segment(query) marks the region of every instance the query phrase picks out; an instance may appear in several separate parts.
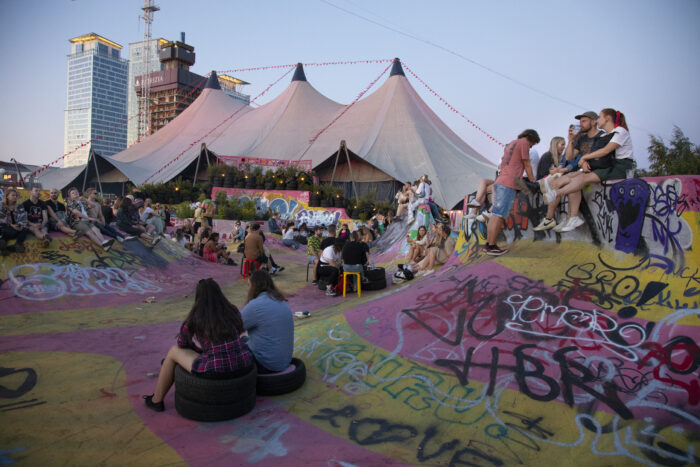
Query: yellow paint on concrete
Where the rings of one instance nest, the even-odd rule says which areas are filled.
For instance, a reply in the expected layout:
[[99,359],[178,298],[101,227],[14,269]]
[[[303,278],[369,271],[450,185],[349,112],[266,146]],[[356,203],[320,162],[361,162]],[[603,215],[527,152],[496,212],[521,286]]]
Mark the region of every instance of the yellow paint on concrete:
[[[36,385],[23,395],[13,399],[1,399],[0,409],[2,450],[18,450],[10,456],[20,465],[183,465],[183,460],[171,447],[150,431],[134,411],[125,390],[125,374],[120,362],[107,356],[89,354],[32,352],[28,353],[0,353],[0,367],[16,369],[32,368],[38,376]],[[0,383],[7,388],[18,389],[26,379],[27,373],[16,373],[10,376],[0,377]],[[27,406],[41,401],[41,405]],[[7,406],[10,402],[17,405]]]

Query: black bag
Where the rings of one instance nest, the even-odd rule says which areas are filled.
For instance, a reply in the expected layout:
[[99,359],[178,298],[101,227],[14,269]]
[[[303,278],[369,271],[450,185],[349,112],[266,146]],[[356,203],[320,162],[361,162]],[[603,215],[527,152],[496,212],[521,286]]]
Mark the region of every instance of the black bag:
[[386,278],[386,274],[385,269],[380,267],[381,268],[370,269],[366,270],[365,273],[365,277],[366,277],[368,281],[372,281],[384,279]]
[[[615,151],[613,151],[605,156],[594,159],[589,159],[588,162],[591,170],[605,169],[613,167],[615,164]],[[596,137],[591,147],[591,152],[601,149],[607,145],[615,134],[614,130],[613,132],[597,137]]]

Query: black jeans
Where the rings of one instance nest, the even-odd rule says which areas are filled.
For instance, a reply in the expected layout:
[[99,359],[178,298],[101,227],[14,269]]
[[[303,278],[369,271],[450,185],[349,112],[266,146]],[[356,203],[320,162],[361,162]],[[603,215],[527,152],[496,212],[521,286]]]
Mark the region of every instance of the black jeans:
[[319,271],[319,280],[323,279],[324,281],[328,283],[334,287],[337,285],[339,276],[339,269],[333,266],[323,265],[325,266],[320,266]]
[[2,225],[0,228],[0,238],[6,240],[16,239],[16,244],[23,244],[29,231],[29,230],[25,228],[19,231],[8,225]]

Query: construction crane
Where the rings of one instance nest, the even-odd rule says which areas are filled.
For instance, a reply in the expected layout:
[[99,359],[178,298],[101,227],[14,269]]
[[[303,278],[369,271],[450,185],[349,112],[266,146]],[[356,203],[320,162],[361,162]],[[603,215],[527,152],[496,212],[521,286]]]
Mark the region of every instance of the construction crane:
[[151,53],[152,25],[155,12],[160,10],[159,6],[155,5],[153,0],[144,0],[144,5],[142,9],[143,13],[141,17],[144,21],[144,40],[145,46],[144,67],[145,73],[142,77],[141,83],[140,106],[142,110],[139,117],[139,136],[142,137],[146,135],[150,127],[150,87],[151,83],[149,78],[150,70]]

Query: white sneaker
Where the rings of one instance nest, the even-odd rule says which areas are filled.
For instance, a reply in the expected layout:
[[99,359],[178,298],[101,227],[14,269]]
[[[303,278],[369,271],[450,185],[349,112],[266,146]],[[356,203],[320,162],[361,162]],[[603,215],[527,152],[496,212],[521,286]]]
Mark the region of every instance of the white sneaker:
[[487,223],[488,220],[484,217],[483,213],[481,214],[480,214],[475,218],[476,220],[477,221],[481,223]]
[[564,218],[560,220],[559,224],[553,229],[556,232],[561,232],[568,222],[568,217],[564,217]]
[[537,226],[532,229],[535,231],[542,231],[546,230],[551,229],[557,226],[557,224],[555,220],[554,219],[550,219],[544,218]]
[[481,205],[482,204],[475,200],[477,199],[472,199],[468,204],[467,206],[477,208],[481,206]]
[[491,218],[493,214],[492,213],[488,211],[485,211],[482,213],[485,219],[488,220]]
[[326,295],[331,297],[336,296],[336,292],[332,289],[327,289],[326,291]]
[[577,216],[574,216],[569,219],[566,224],[561,230],[561,232],[566,232],[573,231],[584,223],[583,219]]

